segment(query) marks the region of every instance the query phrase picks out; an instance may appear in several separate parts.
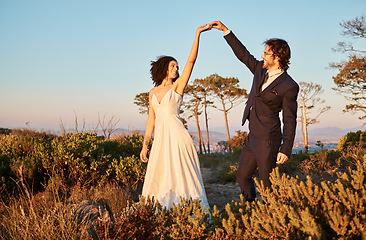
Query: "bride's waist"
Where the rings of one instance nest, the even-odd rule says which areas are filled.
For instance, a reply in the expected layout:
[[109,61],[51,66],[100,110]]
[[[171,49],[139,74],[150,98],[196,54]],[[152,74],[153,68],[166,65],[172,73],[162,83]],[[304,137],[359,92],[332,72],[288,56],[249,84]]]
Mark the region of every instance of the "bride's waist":
[[167,123],[171,122],[173,123],[178,121],[181,122],[181,118],[177,115],[166,115],[164,116],[160,116],[155,118],[155,121],[156,123],[161,122]]

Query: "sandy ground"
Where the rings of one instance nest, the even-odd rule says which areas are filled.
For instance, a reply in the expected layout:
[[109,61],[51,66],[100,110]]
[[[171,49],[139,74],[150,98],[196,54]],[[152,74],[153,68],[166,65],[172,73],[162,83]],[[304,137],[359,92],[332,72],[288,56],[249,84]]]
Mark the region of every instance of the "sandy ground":
[[232,200],[237,201],[241,201],[240,198],[240,193],[241,195],[240,188],[238,184],[239,183],[225,183],[227,184],[212,183],[211,179],[211,170],[208,168],[202,168],[201,171],[202,176],[204,183],[206,193],[210,207],[211,207],[212,209],[215,204],[220,211],[224,210],[226,204],[231,202]]

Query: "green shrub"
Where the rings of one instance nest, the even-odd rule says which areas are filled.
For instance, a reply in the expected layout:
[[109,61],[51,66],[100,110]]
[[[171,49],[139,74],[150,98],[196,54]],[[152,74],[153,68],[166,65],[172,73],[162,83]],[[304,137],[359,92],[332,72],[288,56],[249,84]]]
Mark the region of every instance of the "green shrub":
[[232,182],[236,182],[236,175],[238,168],[238,163],[233,165],[228,165],[224,167],[223,168],[220,175],[219,176],[220,181],[223,183]]
[[[24,178],[28,180],[36,172],[47,172],[49,176],[46,191],[34,196],[28,193],[22,183],[23,191],[27,193],[14,196],[9,195],[8,200],[0,203],[0,238],[9,239],[52,239],[56,236],[60,239],[83,239],[81,227],[77,225],[70,214],[64,214],[68,202],[72,203],[87,200],[99,202],[111,212],[112,221],[100,222],[96,226],[100,239],[327,239],[366,239],[366,163],[365,150],[360,141],[343,148],[344,156],[338,151],[322,151],[307,155],[303,154],[293,155],[293,161],[309,171],[309,175],[304,182],[298,177],[282,174],[278,167],[270,175],[272,183],[271,189],[266,189],[256,180],[257,187],[262,199],[250,203],[242,201],[228,203],[224,211],[219,212],[215,206],[208,212],[200,206],[198,200],[182,199],[180,203],[169,209],[162,208],[159,204],[148,199],[140,198],[139,202],[129,206],[130,196],[127,187],[134,188],[143,181],[146,165],[138,159],[140,136],[136,135],[120,141],[105,140],[94,135],[85,133],[49,138],[9,134],[0,136],[0,156],[2,177],[13,175],[20,165],[24,168]],[[240,158],[237,154],[218,155],[200,155],[201,165],[229,173],[228,177],[235,173],[235,169],[227,170],[227,166],[235,166]],[[337,179],[330,181],[322,179],[315,181],[309,176],[314,173],[322,175],[330,170]],[[69,183],[69,195],[57,195],[58,188]],[[41,167],[28,163],[30,159],[42,164]],[[68,173],[76,183],[64,179]],[[127,145],[133,148],[129,151],[123,150]],[[116,184],[109,184],[113,179]],[[66,159],[67,166],[62,165]]]
[[304,182],[284,174],[280,175],[278,168],[271,174],[272,185],[271,189],[264,189],[262,185],[256,180],[257,185],[262,198],[263,202],[257,200],[251,203],[247,203],[243,202],[239,203],[235,202],[226,206],[226,217],[223,218],[222,223],[224,234],[232,238],[247,239],[306,239],[310,238],[319,239],[364,239],[366,236],[366,216],[364,210],[366,203],[366,162],[358,162],[356,170],[349,169],[349,175],[345,173],[334,183],[327,181],[322,181],[318,184],[314,184],[310,177]]
[[103,149],[101,146],[99,138],[95,134],[81,133],[69,133],[61,137],[55,138],[51,143],[51,150],[49,158],[44,158],[43,164],[47,172],[51,176],[59,176],[64,184],[68,188],[79,183],[86,184],[105,178],[105,174],[101,170],[106,166],[110,160],[108,155],[103,154]]
[[143,182],[145,176],[146,170],[146,163],[142,162],[139,158],[132,156],[130,157],[120,157],[120,159],[113,159],[112,163],[107,172],[108,176],[112,179],[116,179],[119,183],[123,184],[126,188],[134,190],[138,187],[138,184]]
[[247,137],[248,137],[248,133],[240,130],[236,131],[237,135],[229,139],[231,140],[228,141],[228,146],[231,148],[236,148],[234,147],[241,149],[243,147]]
[[181,199],[181,203],[178,204],[170,209],[162,208],[160,204],[149,199],[141,197],[139,203],[132,206],[129,211],[122,215],[117,219],[115,224],[106,223],[100,222],[97,227],[97,230],[101,239],[207,239],[211,235],[210,220],[210,214],[200,205],[198,200],[186,199]]
[[240,154],[240,152],[235,152],[233,153],[228,153],[224,154],[218,153],[208,154],[204,154],[199,156],[200,162],[201,167],[208,168],[212,169],[213,171],[210,182],[211,181],[223,183],[230,182],[236,182],[236,172],[238,165]]
[[37,152],[46,142],[42,139],[33,136],[27,135],[16,135],[10,134],[8,135],[0,135],[0,159],[1,163],[0,167],[1,179],[2,183],[6,185],[7,188],[13,188],[15,184],[12,179],[17,179],[17,173],[19,168],[23,165],[23,173],[26,183],[33,186],[38,189],[38,188],[42,188],[42,184],[46,178],[45,174],[45,170],[42,164],[42,160],[38,156]]
[[115,179],[117,179],[121,185],[130,189],[136,189],[136,185],[142,182],[144,177],[146,166],[137,158],[132,154],[139,154],[143,139],[142,135],[136,133],[131,136],[126,136],[119,141],[104,139],[94,134],[86,133],[68,133],[62,136],[56,136],[30,131],[13,130],[8,134],[0,134],[0,190],[5,189],[9,191],[14,188],[17,180],[17,171],[23,165],[23,176],[28,186],[31,186],[35,192],[40,191],[47,185],[55,189],[67,192],[72,187],[78,185],[87,185],[91,186]]
[[[140,153],[142,148],[144,137],[142,134],[136,133],[131,134],[133,135],[128,135],[123,138],[121,142],[123,147],[122,149],[124,156],[140,156]],[[151,149],[151,145],[150,144],[149,149]]]
[[236,147],[234,147],[233,150],[233,154],[236,156],[240,156],[242,149],[242,147],[238,146]]
[[346,162],[354,166],[355,165],[357,164],[357,161],[366,161],[366,142],[360,141],[361,142],[357,142],[353,145],[350,145],[344,148],[340,153],[339,161],[342,162]]
[[0,134],[2,134],[6,135],[11,133],[11,129],[5,128],[0,128]]
[[328,171],[328,172],[333,170],[336,168],[340,167],[340,164],[337,160],[339,156],[339,152],[337,152],[333,150],[323,150],[323,151],[312,153],[314,154],[309,154],[309,158],[304,160],[299,165],[299,166],[304,172],[309,173],[310,171],[319,174]]
[[340,139],[339,144],[338,142],[337,150],[343,150],[347,147],[353,145],[354,145],[358,142],[366,142],[366,131],[362,131],[360,130],[356,132],[350,132],[348,133]]
[[280,172],[289,174],[290,175],[296,174],[300,170],[299,167],[299,166],[304,160],[309,158],[309,153],[308,153],[301,151],[300,152],[292,154],[291,155],[288,161],[281,165],[278,165]]
[[[136,205],[126,208],[131,211],[127,211],[116,219],[114,223],[104,222],[99,222],[96,227],[96,230],[98,234],[100,239],[158,239],[159,232],[157,230],[158,226],[157,223],[163,221],[156,221],[156,218],[158,218],[159,214],[154,214],[159,210],[151,200],[147,201],[141,201],[140,205]],[[161,206],[160,209],[161,212]]]

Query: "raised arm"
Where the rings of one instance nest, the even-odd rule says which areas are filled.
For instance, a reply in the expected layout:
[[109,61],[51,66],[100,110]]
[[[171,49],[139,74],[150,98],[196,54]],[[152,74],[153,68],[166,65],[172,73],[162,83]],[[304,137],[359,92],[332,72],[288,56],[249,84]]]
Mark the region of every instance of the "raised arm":
[[140,158],[143,162],[147,162],[148,161],[147,157],[148,147],[149,142],[154,130],[155,124],[155,113],[151,103],[154,90],[151,90],[149,94],[149,104],[148,117],[145,130],[145,135],[142,149],[140,153]]
[[211,25],[206,24],[197,28],[195,37],[193,45],[189,56],[185,66],[180,77],[175,81],[175,90],[178,94],[183,95],[184,90],[187,84],[192,72],[198,53],[199,42],[200,34],[205,31],[211,29]]
[[246,48],[241,42],[239,39],[237,39],[233,32],[229,31],[229,30],[224,24],[219,21],[213,21],[210,25],[214,28],[224,32],[225,36],[224,37],[227,42],[232,49],[236,57],[249,68],[250,71],[254,74],[255,69],[259,61],[253,56],[250,53]]

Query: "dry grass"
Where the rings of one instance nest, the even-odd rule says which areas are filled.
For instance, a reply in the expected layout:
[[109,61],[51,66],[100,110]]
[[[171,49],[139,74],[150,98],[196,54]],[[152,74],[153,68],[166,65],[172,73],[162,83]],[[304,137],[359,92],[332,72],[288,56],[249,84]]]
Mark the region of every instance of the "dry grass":
[[10,200],[10,204],[6,205],[1,202],[1,217],[0,215],[1,228],[0,237],[4,239],[76,239],[81,237],[81,233],[80,228],[73,219],[74,218],[72,212],[63,211],[66,209],[66,204],[54,200],[49,201],[35,198],[32,200],[24,196],[18,197]]
[[6,202],[0,201],[0,239],[7,239],[81,239],[90,238],[94,233],[92,221],[96,219],[103,220],[108,220],[113,217],[113,213],[122,212],[130,198],[130,194],[126,192],[116,184],[111,183],[92,188],[85,188],[78,186],[73,187],[69,194],[62,194],[50,188],[43,192],[33,195],[21,182],[19,186],[22,193],[18,196],[10,196]]

